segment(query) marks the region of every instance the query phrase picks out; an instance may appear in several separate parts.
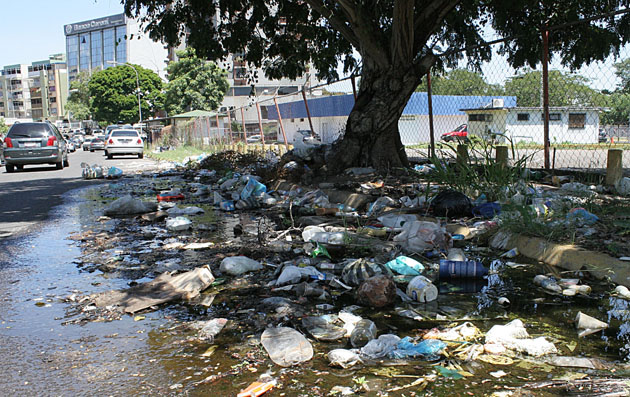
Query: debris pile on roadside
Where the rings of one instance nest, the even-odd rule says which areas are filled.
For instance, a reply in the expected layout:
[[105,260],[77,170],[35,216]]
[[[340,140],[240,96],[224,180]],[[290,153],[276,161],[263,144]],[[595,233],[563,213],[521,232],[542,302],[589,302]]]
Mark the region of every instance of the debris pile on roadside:
[[[277,165],[278,160],[228,152],[198,159],[198,169],[177,169],[120,179],[101,189],[100,196],[105,208],[100,221],[101,230],[89,230],[72,237],[81,243],[85,253],[78,267],[134,280],[127,289],[70,297],[76,322],[119,319],[125,314],[157,309],[163,304],[213,308],[186,322],[205,342],[219,342],[225,333],[242,341],[253,337],[261,347],[249,362],[263,363],[266,357],[280,367],[292,367],[324,355],[333,368],[381,367],[416,361],[432,362],[433,371],[419,378],[428,383],[438,376],[456,379],[483,371],[479,365],[504,368],[554,360],[574,352],[564,346],[572,343],[548,332],[544,325],[528,324],[511,313],[511,307],[525,305],[517,299],[519,292],[505,287],[512,273],[527,270],[529,287],[540,304],[546,300],[567,303],[604,293],[603,282],[580,270],[566,275],[546,265],[544,275],[537,266],[514,262],[520,258],[517,247],[505,247],[501,252],[488,246],[489,239],[499,230],[519,224],[549,228],[571,228],[578,237],[594,236],[600,219],[586,208],[598,191],[574,182],[551,188],[519,182],[507,187],[502,200],[488,200],[483,193],[475,197],[423,181],[433,168],[424,166],[417,174],[395,178],[379,176],[373,169],[353,168],[344,176],[306,185],[271,179],[278,168],[284,176],[313,178],[299,159]],[[591,317],[583,313],[565,324],[578,329],[574,336],[587,337],[608,328],[595,311]],[[281,380],[262,378],[250,387],[265,391],[283,386]],[[456,307],[461,296],[476,296],[477,308]],[[616,295],[626,298],[630,293],[619,287]],[[209,376],[203,383],[218,380]]]

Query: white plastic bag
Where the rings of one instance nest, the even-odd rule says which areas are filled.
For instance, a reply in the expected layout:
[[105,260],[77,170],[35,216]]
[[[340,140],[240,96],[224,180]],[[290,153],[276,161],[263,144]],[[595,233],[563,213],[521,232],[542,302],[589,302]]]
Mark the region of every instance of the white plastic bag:
[[117,215],[133,215],[156,211],[157,209],[157,203],[145,202],[139,199],[135,199],[129,195],[127,195],[112,202],[104,211],[104,215],[108,216]]
[[261,337],[261,343],[269,355],[272,361],[278,365],[286,367],[301,363],[310,360],[313,356],[313,348],[309,341],[299,332],[294,329],[287,327],[279,327],[277,328],[267,328],[263,333]]
[[377,218],[385,227],[394,228],[399,228],[404,227],[405,224],[408,224],[418,220],[416,216],[412,214],[387,214]]
[[225,258],[221,263],[220,268],[221,272],[236,276],[252,271],[261,270],[263,267],[259,262],[244,256],[234,256]]
[[176,218],[171,218],[166,220],[166,228],[170,231],[182,231],[190,229],[192,225],[191,221],[185,217],[174,217]]
[[401,245],[407,252],[421,252],[435,248],[447,249],[450,243],[450,239],[445,229],[436,223],[423,221],[415,221],[411,222],[407,222],[402,226],[403,231],[392,239]]

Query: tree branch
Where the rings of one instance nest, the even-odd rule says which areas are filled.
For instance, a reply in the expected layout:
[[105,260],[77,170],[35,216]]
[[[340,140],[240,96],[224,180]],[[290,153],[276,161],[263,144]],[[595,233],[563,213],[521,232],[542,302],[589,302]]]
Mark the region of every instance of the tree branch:
[[305,0],[306,3],[310,5],[313,9],[322,15],[330,24],[334,28],[347,40],[356,48],[359,49],[360,45],[359,39],[349,26],[346,23],[346,22],[334,14],[332,10],[328,9],[325,5],[322,0]]
[[414,45],[414,53],[418,53],[424,45],[426,41],[438,28],[444,21],[444,19],[461,0],[433,0],[428,4],[426,5],[416,19],[414,25],[414,35],[416,42]]
[[387,41],[383,37],[382,28],[376,24],[373,18],[365,13],[366,9],[364,5],[357,4],[354,0],[336,0],[342,11],[346,16],[353,30],[359,38],[361,46],[357,47],[362,54],[360,55],[371,57],[376,64],[383,68],[389,67],[391,63],[390,59],[385,48]]

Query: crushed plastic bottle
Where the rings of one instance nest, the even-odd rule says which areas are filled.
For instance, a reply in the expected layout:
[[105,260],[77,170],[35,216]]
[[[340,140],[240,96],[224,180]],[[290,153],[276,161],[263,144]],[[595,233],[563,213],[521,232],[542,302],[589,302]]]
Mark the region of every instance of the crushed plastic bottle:
[[351,334],[350,339],[351,343],[353,347],[358,348],[365,346],[371,340],[375,339],[378,331],[376,325],[371,320],[367,319],[363,319],[357,322]]

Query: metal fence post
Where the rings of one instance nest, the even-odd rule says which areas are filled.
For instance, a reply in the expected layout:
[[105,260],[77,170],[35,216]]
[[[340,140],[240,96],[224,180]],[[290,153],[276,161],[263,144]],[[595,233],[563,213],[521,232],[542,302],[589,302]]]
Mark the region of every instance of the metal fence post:
[[247,144],[246,133],[246,128],[245,123],[244,112],[243,107],[240,108],[241,112],[242,121],[243,133],[243,140],[244,144]]
[[261,116],[261,112],[259,102],[256,102],[256,106],[258,119],[259,126],[261,137],[261,139],[263,147],[263,152],[264,150],[265,141],[264,137],[264,133]]
[[433,115],[432,100],[431,77],[431,69],[429,68],[427,75],[427,87],[428,109],[429,120],[430,138],[430,147],[429,154],[431,158],[435,158],[435,145],[434,128]]
[[549,32],[546,25],[542,35],[543,43],[542,66],[542,75],[543,83],[542,81],[543,97],[544,127],[544,166],[546,170],[550,169],[550,148],[549,125],[549,106],[548,65],[549,62],[548,57],[548,53],[549,49],[548,46]]
[[314,129],[308,104],[308,102],[306,96],[305,88],[303,85],[302,89],[302,93],[303,99],[305,106],[310,127],[311,131],[311,137],[314,137],[315,132]]
[[286,150],[288,151],[289,150],[288,143],[285,130],[284,127],[282,118],[276,97],[274,95],[274,102],[278,116],[278,118],[280,126],[284,141]]

